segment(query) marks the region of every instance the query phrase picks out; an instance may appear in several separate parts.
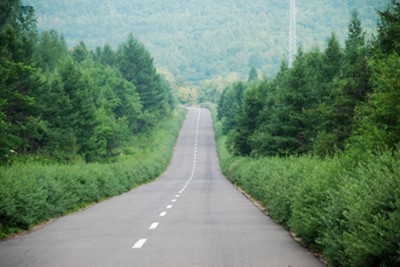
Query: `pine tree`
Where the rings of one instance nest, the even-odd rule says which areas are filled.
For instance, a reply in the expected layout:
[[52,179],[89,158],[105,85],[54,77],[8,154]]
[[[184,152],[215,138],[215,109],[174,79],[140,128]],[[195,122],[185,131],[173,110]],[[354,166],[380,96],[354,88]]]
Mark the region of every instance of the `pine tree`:
[[400,54],[400,30],[399,26],[400,22],[400,0],[392,0],[392,4],[389,8],[384,11],[380,11],[379,14],[381,19],[378,24],[378,37],[376,43],[376,45],[380,52],[387,55],[393,52]]
[[253,66],[252,65],[250,72],[249,71],[248,81],[246,82],[251,83],[253,83],[258,81],[259,79],[257,71],[255,67]]
[[243,97],[244,93],[246,89],[246,85],[241,82],[237,82],[231,86],[227,87],[224,91],[219,102],[218,111],[218,116],[221,120],[223,125],[223,129],[224,133],[228,133],[232,130],[237,126],[238,118],[238,114],[242,111]]
[[36,25],[33,8],[27,7],[23,7],[19,1],[1,1],[2,10],[0,18],[1,22],[0,27],[0,71],[1,75],[0,80],[0,129],[1,133],[0,146],[0,161],[8,161],[11,151],[24,152],[29,151],[41,145],[46,131],[46,125],[39,116],[36,99],[41,90],[41,83],[39,73],[31,65],[33,58],[32,57],[36,35]]
[[60,70],[60,76],[64,91],[68,99],[69,104],[66,111],[69,115],[64,118],[65,123],[63,127],[71,127],[74,131],[77,142],[77,151],[85,156],[93,149],[90,143],[90,139],[93,134],[97,123],[96,120],[96,110],[94,105],[93,92],[93,86],[88,78],[84,76],[74,63],[70,60],[64,63]]
[[40,68],[45,72],[51,72],[55,70],[55,69],[62,59],[66,57],[68,53],[67,46],[64,37],[60,34],[53,30],[49,31],[45,31],[41,33],[38,39],[38,43],[37,43],[34,55],[35,65]]
[[100,52],[99,54],[100,62],[105,65],[114,66],[116,60],[115,56],[116,57],[115,53],[112,49],[107,43]]
[[[372,67],[370,80],[373,85],[373,91],[369,96],[368,100],[357,108],[356,113],[357,117],[355,133],[352,138],[352,142],[359,145],[362,149],[369,148],[373,150],[381,149],[383,147],[391,149],[398,149],[400,142],[400,122],[399,118],[400,108],[400,84],[398,78],[400,74],[399,62],[400,62],[399,50],[400,44],[399,38],[400,34],[400,1],[392,1],[392,6],[385,11],[380,13],[380,18],[377,41],[373,42],[377,45],[374,50],[375,55],[368,64]],[[393,265],[393,263],[389,263],[386,265]]]
[[273,93],[273,89],[269,81],[265,80],[259,83],[259,85],[248,88],[244,94],[243,107],[238,116],[238,124],[232,137],[232,149],[236,155],[264,154],[264,153],[267,148],[263,145],[268,143],[268,133],[264,128],[269,122],[269,115],[271,115],[268,111],[272,111],[271,94]]
[[169,111],[168,102],[168,94],[167,89],[162,85],[160,77],[157,73],[153,64],[153,60],[142,44],[141,44],[130,35],[127,41],[120,46],[117,52],[118,66],[124,78],[135,85],[140,98],[141,103],[145,112],[144,113],[145,122],[153,124],[163,116],[167,115]]
[[338,117],[339,113],[335,110],[334,105],[338,95],[338,91],[336,87],[337,81],[341,75],[343,58],[343,53],[335,33],[332,33],[331,37],[328,39],[327,46],[322,55],[322,75],[319,77],[320,81],[320,89],[317,94],[317,102],[315,106],[307,112],[309,133],[309,138],[310,146],[309,150],[322,158],[333,155],[338,145],[338,127],[340,127],[341,123]]
[[362,28],[358,13],[359,12],[354,11],[348,28],[348,36],[345,43],[345,48],[343,54],[341,77],[334,83],[337,89],[337,93],[335,97],[334,108],[336,114],[335,129],[332,130],[336,135],[338,140],[337,147],[343,149],[346,141],[352,133],[354,120],[355,108],[366,100],[367,95],[372,90],[369,79],[370,77],[370,71],[368,65],[367,50],[365,42],[365,33]]
[[277,153],[284,154],[291,154],[304,153],[305,149],[304,130],[303,112],[308,106],[310,100],[308,87],[307,86],[307,71],[306,58],[302,50],[299,49],[293,66],[289,71],[287,78],[287,86],[280,91],[277,100],[277,107],[271,125],[271,134],[275,137],[275,141],[278,149]]
[[331,83],[333,79],[339,75],[340,74],[342,59],[342,51],[338,40],[337,39],[336,34],[333,32],[331,36],[328,40],[327,47],[324,52],[323,61],[324,59],[323,66],[323,81],[326,83]]
[[89,53],[85,43],[82,40],[74,49],[72,54],[75,61],[79,63],[80,63],[86,59],[88,58]]

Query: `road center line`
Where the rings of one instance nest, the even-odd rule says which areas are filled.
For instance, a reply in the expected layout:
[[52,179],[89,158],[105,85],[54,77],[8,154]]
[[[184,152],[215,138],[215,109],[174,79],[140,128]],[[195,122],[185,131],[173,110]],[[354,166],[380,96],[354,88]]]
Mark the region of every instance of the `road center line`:
[[152,230],[157,228],[159,224],[159,222],[155,222],[154,224],[153,222],[149,228],[149,230]]
[[173,206],[174,205],[169,205],[165,208],[167,209],[171,209]]
[[142,247],[147,240],[148,239],[139,239],[133,246],[132,248],[134,249],[138,249],[142,248]]
[[161,212],[159,216],[162,217],[163,217],[168,213],[166,212]]

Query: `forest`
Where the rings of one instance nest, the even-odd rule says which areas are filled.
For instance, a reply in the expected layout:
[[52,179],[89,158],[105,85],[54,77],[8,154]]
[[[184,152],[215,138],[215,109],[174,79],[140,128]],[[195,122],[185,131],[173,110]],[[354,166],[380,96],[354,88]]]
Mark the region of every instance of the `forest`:
[[[71,0],[24,0],[24,4],[33,6],[38,14],[38,26],[40,30],[56,29],[64,34],[69,47],[74,47],[83,39],[91,49],[108,44],[115,48],[126,39],[127,32],[132,32],[149,50],[154,58],[156,67],[162,69],[171,76],[178,85],[187,84],[196,85],[219,76],[226,77],[235,74],[240,78],[244,78],[252,66],[256,67],[261,75],[271,77],[279,70],[280,61],[287,56],[289,21],[289,1],[273,0],[255,0],[251,1],[235,0],[204,0],[200,1],[186,0],[154,0],[150,1],[134,0],[87,0],[83,1]],[[297,3],[297,36],[299,46],[308,49],[316,44],[322,45],[325,41],[327,32],[335,31],[341,44],[346,36],[346,25],[353,9],[358,10],[365,29],[370,37],[376,27],[377,16],[376,9],[384,9],[391,0],[350,0],[332,1],[328,0],[312,1],[299,1]]]
[[[285,57],[288,5],[282,1],[248,3],[243,1],[148,1],[79,1],[11,0],[0,2],[0,209],[0,238],[4,238],[55,217],[60,216],[131,189],[160,175],[168,164],[185,112],[178,103],[191,104],[195,99],[213,110],[220,163],[226,177],[261,203],[272,218],[289,230],[294,237],[333,266],[400,266],[400,150],[400,4],[399,0],[377,1],[299,1],[299,48],[293,66],[287,66]],[[248,80],[235,82],[246,75]],[[61,31],[46,29],[46,25]]]
[[167,166],[185,111],[177,106],[169,82],[157,72],[150,54],[144,46],[131,35],[114,50],[108,45],[91,51],[83,41],[70,50],[63,35],[54,30],[38,32],[35,13],[32,7],[21,5],[20,0],[0,1],[1,10],[0,23],[0,211],[0,238],[42,222],[50,218],[59,216],[104,198],[119,194],[158,176]]
[[115,51],[108,45],[92,51],[82,41],[71,50],[68,49],[63,35],[53,30],[37,33],[34,10],[28,7],[16,8],[17,4],[4,3],[8,16],[2,18],[1,36],[1,70],[2,74],[1,85],[1,151],[0,160],[4,163],[12,161],[13,154],[42,153],[63,160],[78,156],[87,161],[94,161],[108,158],[120,153],[121,145],[128,141],[130,136],[146,131],[168,116],[174,108],[174,101],[169,83],[157,73],[150,55],[143,45],[131,35]]
[[358,12],[354,11],[348,24],[346,40],[342,46],[335,33],[331,33],[323,49],[316,46],[308,50],[299,49],[292,67],[282,62],[280,69],[273,78],[259,80],[256,72],[252,71],[247,81],[233,83],[224,90],[214,111],[221,164],[225,175],[261,203],[271,217],[291,231],[304,245],[322,254],[331,266],[400,266],[400,181],[399,177],[400,169],[400,79],[400,1],[393,0],[391,6],[378,12],[379,18],[375,37],[368,40]]

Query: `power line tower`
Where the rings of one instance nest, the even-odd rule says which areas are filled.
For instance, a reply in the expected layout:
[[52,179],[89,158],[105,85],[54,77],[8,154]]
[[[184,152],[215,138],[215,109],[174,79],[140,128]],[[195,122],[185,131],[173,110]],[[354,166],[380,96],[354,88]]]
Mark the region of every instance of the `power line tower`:
[[290,0],[290,20],[289,39],[289,57],[288,66],[291,67],[293,63],[296,54],[297,48],[296,28],[296,1],[294,0]]

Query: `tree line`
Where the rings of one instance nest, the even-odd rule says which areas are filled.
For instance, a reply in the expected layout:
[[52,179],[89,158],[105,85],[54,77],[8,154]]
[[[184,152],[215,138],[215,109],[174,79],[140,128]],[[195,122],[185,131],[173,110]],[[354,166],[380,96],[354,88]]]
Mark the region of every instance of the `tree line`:
[[222,120],[224,133],[229,135],[227,142],[229,150],[237,155],[267,156],[276,155],[282,156],[310,154],[317,155],[323,158],[334,155],[341,151],[354,148],[367,149],[395,149],[399,143],[400,131],[399,111],[400,107],[399,89],[400,64],[400,2],[393,0],[391,6],[384,11],[379,11],[379,19],[376,37],[368,41],[358,13],[354,11],[348,27],[348,36],[343,46],[339,43],[335,33],[331,34],[324,49],[316,47],[308,51],[299,48],[293,66],[289,67],[283,62],[275,78],[250,83],[238,82],[226,88],[218,101],[218,119]]
[[302,244],[319,253],[329,266],[400,266],[399,248],[400,202],[399,174],[400,170],[400,120],[398,115],[400,110],[400,1],[394,0],[389,8],[380,12],[376,36],[371,40],[366,39],[358,14],[354,12],[348,28],[348,36],[343,46],[332,33],[324,50],[317,47],[305,52],[300,48],[293,66],[288,67],[284,62],[275,78],[258,81],[253,70],[247,82],[236,82],[224,90],[218,102],[218,111],[212,112],[220,119],[215,122],[216,134],[221,165],[224,175],[265,207],[269,216],[289,230]]
[[124,144],[129,141],[131,136],[148,130],[169,115],[174,107],[174,100],[169,83],[157,73],[151,56],[144,46],[131,35],[114,50],[108,45],[91,50],[82,41],[72,49],[68,49],[63,35],[53,30],[38,33],[34,9],[28,6],[23,6],[19,0],[1,1],[0,33],[0,163],[10,163],[16,154],[38,154],[61,161],[68,161],[81,158],[87,161],[105,160],[122,153]]
[[[35,6],[40,17],[39,26],[42,29],[54,28],[64,33],[70,45],[76,45],[82,38],[90,48],[107,41],[114,48],[126,37],[126,32],[131,32],[138,38],[144,42],[155,59],[158,66],[166,68],[171,72],[180,86],[188,82],[197,85],[216,76],[226,76],[236,73],[243,78],[252,64],[264,73],[276,73],[279,69],[280,57],[287,53],[289,14],[289,1],[273,0],[255,0],[248,2],[237,0],[205,0],[201,1],[159,0],[150,1],[134,0],[87,0],[83,1],[59,0],[24,0]],[[346,35],[345,30],[351,11],[357,7],[365,29],[370,33],[374,30],[377,17],[374,10],[386,7],[390,0],[345,0],[341,1],[297,1],[298,26],[297,24],[298,40],[307,49],[315,42],[322,44],[326,30],[336,29],[338,38],[342,43]]]

